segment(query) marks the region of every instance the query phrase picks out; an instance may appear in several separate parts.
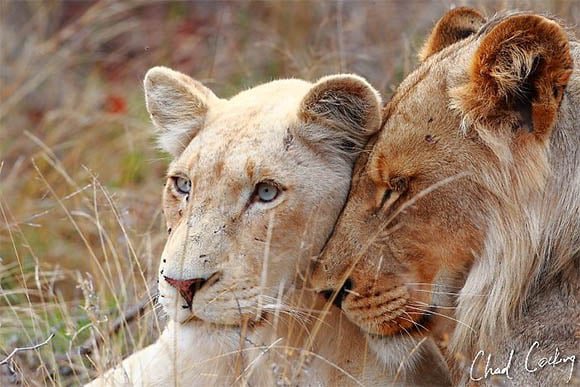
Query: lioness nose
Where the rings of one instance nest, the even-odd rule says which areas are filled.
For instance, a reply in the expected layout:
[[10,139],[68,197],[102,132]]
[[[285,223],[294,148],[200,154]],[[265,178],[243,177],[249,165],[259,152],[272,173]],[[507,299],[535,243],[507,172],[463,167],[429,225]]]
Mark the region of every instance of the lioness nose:
[[203,286],[208,280],[204,278],[198,278],[182,280],[175,279],[165,276],[164,277],[165,281],[170,285],[178,290],[181,295],[187,303],[187,307],[191,308],[193,298],[196,292],[203,287]]

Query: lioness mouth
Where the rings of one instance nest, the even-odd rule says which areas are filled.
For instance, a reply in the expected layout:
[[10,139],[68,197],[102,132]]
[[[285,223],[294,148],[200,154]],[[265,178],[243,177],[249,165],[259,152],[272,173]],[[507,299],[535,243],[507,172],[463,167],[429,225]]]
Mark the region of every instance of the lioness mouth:
[[173,287],[177,289],[180,294],[186,301],[187,305],[183,305],[183,309],[191,309],[193,298],[195,294],[207,284],[208,287],[216,283],[219,279],[220,274],[217,271],[208,278],[197,278],[185,280],[181,280],[175,279],[165,276],[164,275],[164,279]]

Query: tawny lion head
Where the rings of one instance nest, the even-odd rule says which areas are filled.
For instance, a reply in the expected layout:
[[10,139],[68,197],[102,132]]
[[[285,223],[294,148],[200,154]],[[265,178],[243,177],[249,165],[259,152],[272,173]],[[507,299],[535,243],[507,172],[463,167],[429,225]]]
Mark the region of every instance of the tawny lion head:
[[245,91],[229,99],[220,99],[200,83],[185,75],[166,68],[156,67],[148,72],[144,81],[147,106],[152,120],[159,131],[159,145],[175,157],[169,168],[163,198],[163,206],[169,234],[159,271],[159,300],[171,317],[180,322],[196,320],[219,324],[237,325],[243,322],[260,320],[266,312],[276,310],[286,290],[297,283],[312,255],[318,253],[329,234],[347,195],[354,158],[369,138],[380,126],[380,96],[363,78],[351,75],[339,75],[322,78],[316,84],[294,79],[274,81]]
[[422,52],[422,64],[400,86],[384,111],[384,126],[372,148],[357,161],[350,193],[337,225],[314,270],[311,282],[320,290],[344,290],[337,295],[347,316],[367,332],[380,335],[403,335],[423,329],[437,306],[435,283],[448,274],[464,280],[468,268],[486,247],[487,235],[496,222],[525,213],[525,202],[541,193],[548,170],[547,151],[562,99],[572,68],[572,63],[567,35],[555,21],[533,14],[514,14],[497,18],[484,24],[483,18],[473,10],[461,8],[449,13],[438,23]]

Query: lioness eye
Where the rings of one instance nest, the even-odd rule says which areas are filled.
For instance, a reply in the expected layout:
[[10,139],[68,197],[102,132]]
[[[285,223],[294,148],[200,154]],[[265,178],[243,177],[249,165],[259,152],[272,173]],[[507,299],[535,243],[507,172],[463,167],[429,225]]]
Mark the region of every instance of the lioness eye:
[[266,182],[262,182],[257,185],[256,189],[256,193],[260,201],[265,202],[270,202],[274,200],[278,196],[279,192],[278,188],[272,184]]
[[186,195],[190,193],[191,187],[191,182],[189,179],[182,177],[176,177],[174,178],[175,186],[176,188],[179,193]]

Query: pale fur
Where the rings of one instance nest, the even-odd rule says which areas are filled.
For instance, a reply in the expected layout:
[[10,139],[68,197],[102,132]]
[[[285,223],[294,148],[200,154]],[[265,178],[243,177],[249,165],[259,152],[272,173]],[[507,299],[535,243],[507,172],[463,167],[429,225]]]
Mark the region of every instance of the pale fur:
[[[329,234],[347,195],[353,159],[367,140],[379,128],[381,100],[377,92],[360,77],[349,75],[326,77],[315,84],[300,80],[278,80],[247,90],[228,100],[220,99],[195,81],[188,81],[183,74],[164,68],[153,68],[145,78],[147,106],[158,129],[160,145],[176,157],[169,167],[168,176],[188,174],[192,182],[191,197],[175,200],[170,187],[165,190],[165,213],[171,233],[162,255],[159,280],[159,300],[171,321],[157,342],[124,360],[120,365],[90,385],[248,385],[257,386],[290,385],[383,385],[396,377],[398,384],[414,383],[413,377],[430,378],[429,363],[425,362],[426,372],[416,376],[403,367],[399,375],[386,369],[368,348],[363,333],[343,316],[341,311],[303,287],[303,279],[308,273],[310,257],[318,253]],[[208,278],[218,271],[219,281],[196,292],[190,309],[183,309],[184,299],[163,278]],[[263,180],[275,180],[286,187],[281,200],[270,203],[250,203],[255,184]],[[336,111],[335,97],[348,102]],[[180,99],[170,93],[173,86],[180,90]],[[341,148],[345,140],[354,145],[348,149]],[[187,119],[183,123],[175,119],[184,113]],[[309,101],[307,110],[302,101]]]

